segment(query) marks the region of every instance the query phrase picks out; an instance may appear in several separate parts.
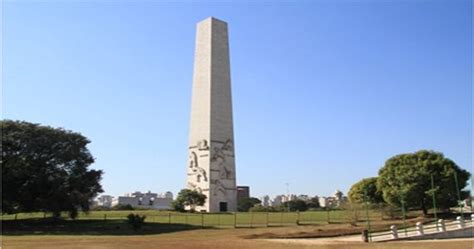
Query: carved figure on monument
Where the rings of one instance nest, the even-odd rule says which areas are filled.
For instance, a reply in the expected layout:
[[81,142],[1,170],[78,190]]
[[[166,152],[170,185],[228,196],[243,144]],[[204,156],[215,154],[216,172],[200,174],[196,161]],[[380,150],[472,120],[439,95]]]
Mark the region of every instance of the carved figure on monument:
[[198,141],[197,146],[198,150],[209,150],[209,146],[208,145],[207,140],[203,139],[203,140]]
[[231,151],[233,146],[232,141],[231,139],[227,139],[227,140],[224,144],[221,149],[223,150],[230,151]]
[[202,168],[198,166],[198,158],[196,153],[192,151],[190,154],[190,158],[189,167],[191,171],[188,175],[196,175],[196,181],[198,182],[202,181],[201,180],[202,177],[204,181],[208,180],[207,176],[207,172]]
[[222,165],[222,167],[220,169],[220,178],[223,179],[229,179],[231,175],[231,170],[226,167],[224,166],[226,165]]
[[211,182],[212,185],[215,190],[216,191],[212,191],[214,192],[214,196],[217,196],[218,192],[220,192],[225,195],[226,192],[225,187],[222,182],[216,179]]
[[202,193],[202,188],[197,186],[196,184],[189,182],[187,183],[188,189],[190,189],[195,190],[201,193]]

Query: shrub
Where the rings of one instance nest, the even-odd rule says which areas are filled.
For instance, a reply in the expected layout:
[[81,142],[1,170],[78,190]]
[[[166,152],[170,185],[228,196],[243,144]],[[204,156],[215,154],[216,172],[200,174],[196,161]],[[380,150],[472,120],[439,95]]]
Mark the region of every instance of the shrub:
[[115,206],[111,209],[116,210],[134,210],[134,208],[129,204],[123,205],[125,204],[119,204]]
[[135,214],[131,213],[127,216],[127,221],[130,226],[136,231],[136,230],[140,229],[145,222],[146,215],[140,216],[139,214]]

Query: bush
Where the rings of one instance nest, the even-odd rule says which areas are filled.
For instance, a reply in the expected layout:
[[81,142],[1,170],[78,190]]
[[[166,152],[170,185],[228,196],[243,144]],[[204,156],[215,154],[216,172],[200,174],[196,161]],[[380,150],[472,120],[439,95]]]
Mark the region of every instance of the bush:
[[271,207],[273,206],[265,207],[261,206],[263,205],[257,204],[249,209],[249,212],[279,212],[284,211],[279,207]]
[[111,209],[110,207],[100,206],[94,206],[96,207],[92,207],[91,210],[92,211],[110,211]]
[[125,204],[127,205],[121,204],[119,204],[117,205],[113,207],[112,206],[112,210],[136,210],[129,204]]
[[145,215],[141,216],[137,214],[130,213],[127,217],[127,221],[130,226],[136,231],[136,230],[140,229],[145,222],[146,217]]

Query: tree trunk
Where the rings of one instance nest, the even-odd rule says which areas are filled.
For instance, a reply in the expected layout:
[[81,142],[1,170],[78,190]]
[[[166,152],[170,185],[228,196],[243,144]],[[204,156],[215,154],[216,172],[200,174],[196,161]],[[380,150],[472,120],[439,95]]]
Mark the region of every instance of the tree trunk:
[[425,201],[424,200],[423,198],[421,201],[421,206],[423,213],[424,216],[427,216],[428,214],[428,212]]

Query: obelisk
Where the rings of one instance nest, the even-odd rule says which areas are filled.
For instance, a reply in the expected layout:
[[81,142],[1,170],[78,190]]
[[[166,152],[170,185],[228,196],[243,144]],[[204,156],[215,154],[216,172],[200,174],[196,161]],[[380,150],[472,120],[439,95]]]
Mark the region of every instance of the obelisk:
[[189,155],[187,169],[187,188],[197,190],[207,195],[206,203],[202,206],[195,208],[199,211],[216,212],[236,211],[237,200],[234,143],[230,73],[228,34],[227,23],[216,18],[210,17],[197,24],[193,81],[192,92],[192,101],[189,136]]

